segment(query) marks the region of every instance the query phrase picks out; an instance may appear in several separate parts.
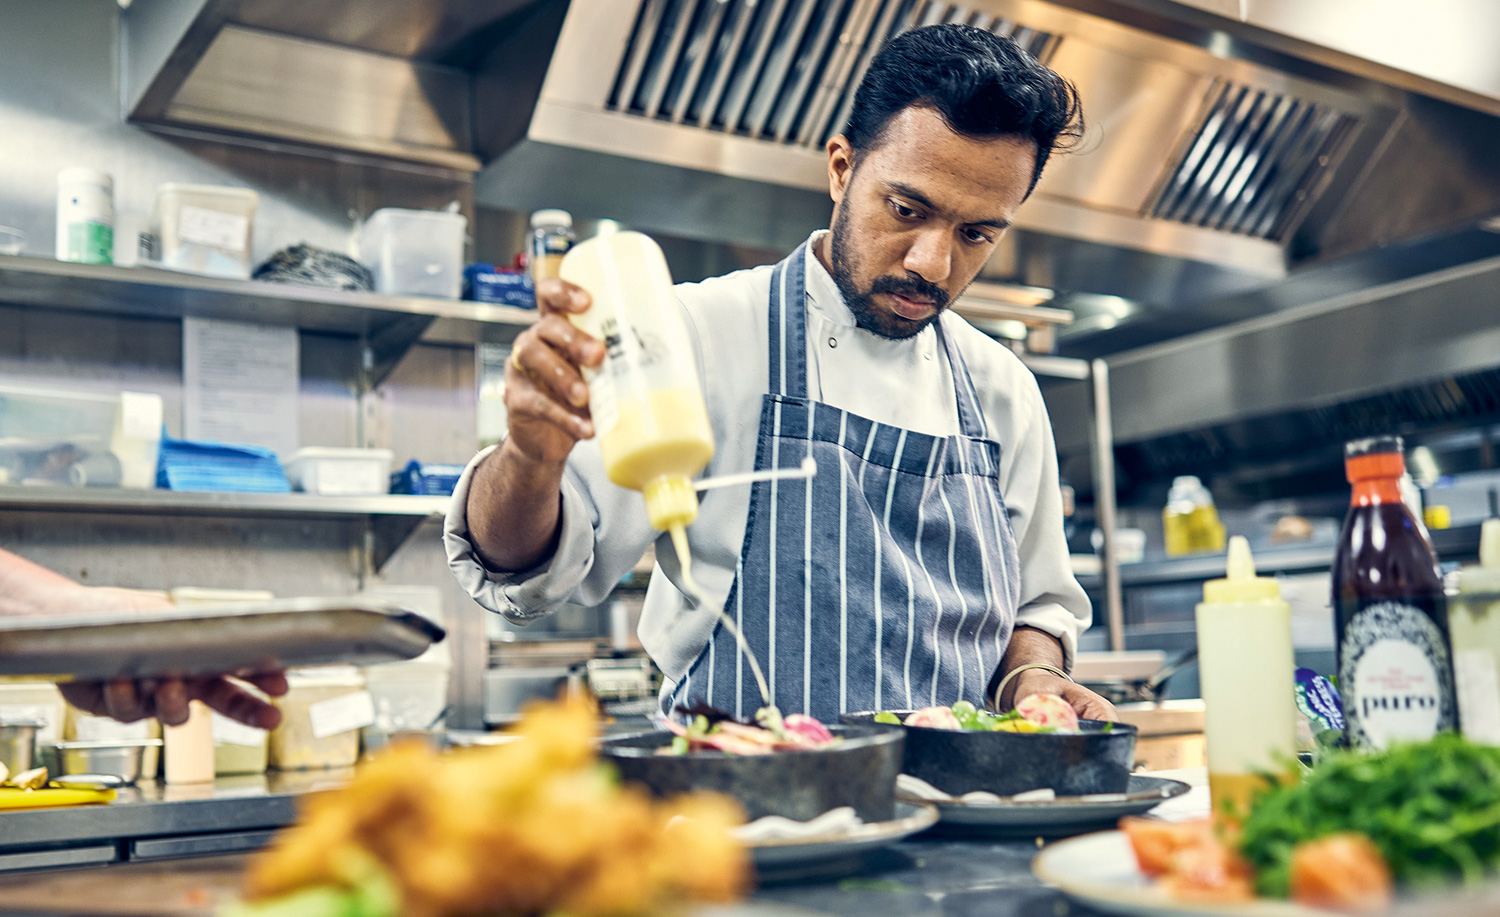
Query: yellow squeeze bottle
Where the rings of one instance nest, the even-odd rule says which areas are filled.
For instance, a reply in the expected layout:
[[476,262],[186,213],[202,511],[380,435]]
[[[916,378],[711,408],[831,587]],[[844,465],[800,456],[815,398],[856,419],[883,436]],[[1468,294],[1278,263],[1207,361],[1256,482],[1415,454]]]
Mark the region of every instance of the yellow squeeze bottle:
[[1489,519],[1482,524],[1480,546],[1480,565],[1460,568],[1458,579],[1458,595],[1449,599],[1449,621],[1456,688],[1462,732],[1469,740],[1500,746],[1500,519]]
[[573,247],[562,260],[560,277],[587,290],[594,301],[589,311],[571,316],[576,326],[604,343],[607,355],[601,368],[585,370],[593,421],[607,476],[617,485],[642,492],[652,527],[671,533],[687,588],[695,592],[685,530],[696,518],[699,504],[692,481],[714,454],[714,443],[692,355],[691,342],[672,291],[672,281],[664,256],[654,241],[641,233],[626,231],[590,239]]
[[1240,815],[1247,813],[1253,792],[1265,786],[1262,773],[1289,779],[1296,771],[1296,715],[1294,658],[1289,607],[1273,578],[1257,576],[1247,540],[1240,535],[1229,541],[1226,578],[1204,582],[1204,600],[1196,609],[1201,694],[1205,704],[1205,725],[1210,789],[1215,816],[1224,813],[1227,806]]

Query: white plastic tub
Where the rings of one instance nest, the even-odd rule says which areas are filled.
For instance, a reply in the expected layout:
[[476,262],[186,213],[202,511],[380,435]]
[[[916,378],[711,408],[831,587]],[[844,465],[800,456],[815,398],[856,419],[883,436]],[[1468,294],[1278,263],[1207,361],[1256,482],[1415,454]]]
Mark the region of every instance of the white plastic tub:
[[249,277],[254,218],[258,207],[259,195],[251,190],[232,187],[169,183],[159,186],[150,226],[155,239],[153,255],[165,267],[201,274],[239,278]]
[[292,489],[318,494],[331,495],[368,495],[388,493],[390,472],[394,453],[388,449],[306,447],[296,451],[285,469]]
[[361,730],[374,721],[374,706],[363,675],[355,666],[295,670],[288,673],[289,692],[273,701],[282,713],[282,721],[269,735],[269,767],[281,770],[321,769],[354,765],[358,757]]
[[462,271],[467,220],[463,215],[441,211],[428,211],[385,208],[375,212],[363,226],[359,235],[359,260],[374,272],[376,292],[397,295],[412,295],[458,299],[462,286]]

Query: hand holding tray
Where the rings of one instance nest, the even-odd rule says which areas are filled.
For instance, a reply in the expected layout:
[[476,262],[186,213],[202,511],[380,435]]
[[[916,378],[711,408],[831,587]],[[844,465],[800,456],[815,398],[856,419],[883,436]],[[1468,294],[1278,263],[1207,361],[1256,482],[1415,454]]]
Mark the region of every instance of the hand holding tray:
[[0,676],[32,676],[65,681],[255,673],[322,664],[375,664],[414,658],[445,636],[443,628],[420,615],[386,603],[345,597],[287,599],[261,603],[209,604],[94,615],[60,615],[0,618]]

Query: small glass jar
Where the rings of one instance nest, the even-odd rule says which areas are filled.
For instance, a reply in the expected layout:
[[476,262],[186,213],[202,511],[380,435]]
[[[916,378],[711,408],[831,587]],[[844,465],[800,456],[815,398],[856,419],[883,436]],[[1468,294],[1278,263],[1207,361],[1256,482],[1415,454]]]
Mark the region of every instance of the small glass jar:
[[570,250],[575,240],[571,216],[567,211],[556,209],[545,209],[534,212],[530,217],[531,232],[528,244],[528,267],[533,283],[548,278],[558,277],[563,256]]

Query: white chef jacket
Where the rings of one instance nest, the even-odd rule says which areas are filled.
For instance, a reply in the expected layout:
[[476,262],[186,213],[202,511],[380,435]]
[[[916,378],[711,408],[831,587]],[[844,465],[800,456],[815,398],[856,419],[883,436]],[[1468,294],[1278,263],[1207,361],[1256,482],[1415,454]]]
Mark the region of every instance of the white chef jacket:
[[[471,475],[489,449],[472,459],[456,487],[445,522],[444,541],[450,568],[478,603],[518,624],[532,620],[567,602],[589,606],[602,602],[654,541],[657,557],[639,625],[641,643],[668,679],[679,680],[706,645],[728,596],[745,534],[751,491],[749,485],[704,491],[698,519],[688,530],[695,579],[708,598],[707,607],[694,608],[679,588],[680,570],[669,537],[650,528],[641,495],[608,482],[596,439],[579,443],[569,457],[562,485],[561,533],[556,553],[539,567],[516,573],[494,573],[478,562],[469,539],[466,506]],[[943,321],[962,353],[985,415],[986,427],[1001,446],[1000,488],[1015,536],[1020,563],[1021,601],[1015,624],[1037,628],[1060,639],[1070,669],[1079,636],[1091,623],[1091,603],[1071,572],[1065,537],[1055,449],[1050,423],[1034,376],[1010,350],[954,315]],[[808,397],[878,422],[936,436],[960,434],[953,375],[934,325],[905,340],[887,340],[858,327],[832,278],[813,252],[824,230],[813,233],[806,250]],[[753,471],[762,395],[768,391],[768,299],[772,265],[674,287],[696,349],[694,353],[717,448],[704,476]]]

